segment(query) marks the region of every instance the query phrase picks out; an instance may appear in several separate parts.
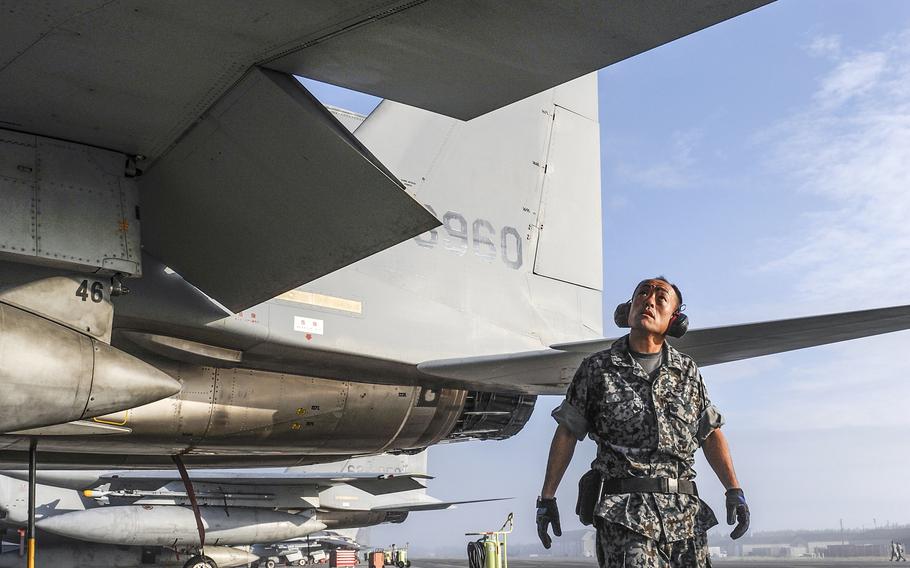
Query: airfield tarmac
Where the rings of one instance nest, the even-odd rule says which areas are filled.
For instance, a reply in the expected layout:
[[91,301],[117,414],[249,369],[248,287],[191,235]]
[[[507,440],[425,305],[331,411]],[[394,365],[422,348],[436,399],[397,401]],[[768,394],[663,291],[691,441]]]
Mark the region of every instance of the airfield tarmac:
[[[886,560],[868,559],[814,559],[792,560],[746,560],[733,559],[729,560],[714,560],[713,565],[717,568],[845,568],[853,566],[872,567],[882,567],[895,565]],[[593,559],[589,560],[556,558],[524,559],[509,560],[509,568],[543,568],[551,566],[557,566],[561,568],[590,568],[597,565]],[[413,559],[412,568],[468,568],[467,560],[455,559]]]

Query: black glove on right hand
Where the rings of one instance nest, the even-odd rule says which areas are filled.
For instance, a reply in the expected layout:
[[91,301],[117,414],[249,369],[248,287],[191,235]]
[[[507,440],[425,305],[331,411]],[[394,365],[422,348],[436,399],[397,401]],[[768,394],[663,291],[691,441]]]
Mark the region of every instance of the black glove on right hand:
[[726,502],[727,522],[729,526],[739,522],[729,536],[733,539],[737,539],[744,535],[748,529],[750,524],[750,512],[741,488],[731,488],[726,493]]
[[557,537],[561,536],[561,529],[558,509],[555,497],[546,499],[538,497],[537,502],[536,522],[538,535],[545,549],[549,549],[552,543],[551,538],[548,533],[548,526],[552,523],[553,533]]

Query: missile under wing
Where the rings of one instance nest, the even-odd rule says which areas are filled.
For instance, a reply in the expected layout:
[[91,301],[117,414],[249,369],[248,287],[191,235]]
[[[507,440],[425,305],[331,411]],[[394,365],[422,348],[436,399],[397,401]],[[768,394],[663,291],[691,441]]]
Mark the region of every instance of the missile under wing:
[[[317,471],[292,470],[254,473],[232,472],[197,472],[191,477],[208,543],[219,545],[247,545],[273,543],[301,537],[329,528],[333,530],[367,526],[385,522],[401,523],[413,511],[446,509],[456,504],[490,501],[491,499],[443,502],[428,496],[425,485],[419,483],[397,484],[398,479],[427,479],[425,453],[415,456],[376,456],[320,466]],[[89,471],[60,472],[44,471],[38,479],[38,527],[59,536],[97,543],[131,546],[191,546],[199,544],[199,534],[186,489],[180,479],[169,472]],[[21,524],[26,520],[25,505],[16,497],[25,485],[20,472],[5,472],[0,478],[0,509],[6,513],[6,523]],[[362,485],[362,480],[373,480],[372,484]]]

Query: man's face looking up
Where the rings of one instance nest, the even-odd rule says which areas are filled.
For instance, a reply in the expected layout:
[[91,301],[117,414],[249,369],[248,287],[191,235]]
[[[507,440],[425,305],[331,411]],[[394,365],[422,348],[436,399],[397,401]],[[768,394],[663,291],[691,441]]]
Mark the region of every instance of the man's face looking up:
[[629,324],[632,329],[662,335],[666,333],[672,317],[678,306],[678,299],[674,290],[669,284],[660,280],[645,280],[637,286],[633,295],[629,318]]

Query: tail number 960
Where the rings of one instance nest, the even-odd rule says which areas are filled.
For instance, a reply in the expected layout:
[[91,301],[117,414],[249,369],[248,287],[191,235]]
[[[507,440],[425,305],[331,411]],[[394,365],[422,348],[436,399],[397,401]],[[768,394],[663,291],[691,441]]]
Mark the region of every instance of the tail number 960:
[[[462,214],[448,210],[442,217],[442,227],[428,231],[414,238],[415,242],[422,247],[435,248],[440,244],[440,231],[442,235],[442,245],[444,249],[460,256],[464,255],[470,250],[478,257],[491,263],[498,258],[509,268],[518,269],[523,263],[521,234],[514,227],[504,226],[497,232],[491,222],[479,218],[470,223]],[[432,207],[424,205],[430,212],[436,214]]]

